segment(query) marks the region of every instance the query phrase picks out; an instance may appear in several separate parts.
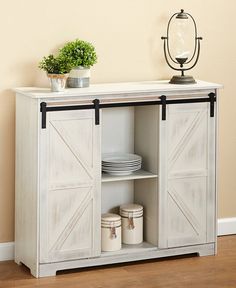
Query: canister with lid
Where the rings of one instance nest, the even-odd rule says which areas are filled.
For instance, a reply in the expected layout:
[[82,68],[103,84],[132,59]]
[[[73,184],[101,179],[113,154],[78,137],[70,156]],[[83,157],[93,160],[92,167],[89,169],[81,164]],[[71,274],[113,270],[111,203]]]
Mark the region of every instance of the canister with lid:
[[143,242],[143,206],[142,206],[138,204],[126,204],[120,206],[120,212],[122,224],[122,242],[125,244],[138,244],[142,242]]
[[115,214],[111,213],[104,213],[106,214],[102,214],[101,223],[101,246],[102,251],[116,251],[121,249],[121,219],[120,215]]

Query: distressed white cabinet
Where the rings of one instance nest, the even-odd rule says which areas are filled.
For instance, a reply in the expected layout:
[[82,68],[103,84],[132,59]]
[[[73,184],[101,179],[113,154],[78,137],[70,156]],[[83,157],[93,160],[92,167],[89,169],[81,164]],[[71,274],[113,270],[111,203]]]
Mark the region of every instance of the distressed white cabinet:
[[[55,275],[58,270],[125,262],[176,255],[195,253],[202,255],[216,254],[216,192],[217,188],[216,161],[217,102],[219,85],[200,81],[193,85],[172,85],[163,80],[150,82],[106,84],[91,85],[88,89],[66,89],[64,93],[54,93],[42,88],[20,88],[16,89],[16,191],[15,262],[27,265],[35,277]],[[111,252],[101,252],[101,233],[100,222],[101,212],[118,212],[119,205],[132,202],[144,205],[144,242],[138,245],[122,245],[121,251]],[[138,153],[143,159],[142,170],[127,176],[113,176],[101,173],[101,154],[108,152]]]

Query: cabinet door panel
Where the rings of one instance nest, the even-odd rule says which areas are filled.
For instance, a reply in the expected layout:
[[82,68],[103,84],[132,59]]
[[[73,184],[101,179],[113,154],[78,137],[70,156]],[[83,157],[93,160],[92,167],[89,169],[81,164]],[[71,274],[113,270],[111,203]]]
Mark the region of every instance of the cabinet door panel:
[[162,178],[161,183],[165,182],[161,191],[164,195],[161,196],[160,208],[163,221],[159,224],[163,233],[160,233],[160,247],[173,247],[205,243],[214,241],[214,236],[215,222],[214,224],[215,213],[215,118],[210,117],[209,108],[209,103],[195,103],[193,104],[187,104],[169,105],[167,109],[167,120],[160,124],[164,125],[161,129],[165,129],[163,150],[161,150],[161,159],[167,163],[161,175]]
[[52,262],[98,256],[100,253],[100,151],[100,135],[99,126],[95,126],[94,111],[64,111],[62,112],[51,112],[47,113],[47,128],[41,130],[41,165],[40,169],[41,175],[40,216],[40,259],[41,263]]

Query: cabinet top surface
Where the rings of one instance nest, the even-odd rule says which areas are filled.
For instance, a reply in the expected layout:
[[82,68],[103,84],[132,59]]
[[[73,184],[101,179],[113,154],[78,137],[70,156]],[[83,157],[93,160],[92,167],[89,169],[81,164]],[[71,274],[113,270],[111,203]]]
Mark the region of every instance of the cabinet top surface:
[[117,83],[95,84],[89,86],[91,87],[83,88],[68,88],[63,92],[51,92],[50,88],[27,87],[15,88],[14,91],[18,93],[32,98],[45,99],[51,99],[70,98],[79,97],[88,98],[92,97],[121,96],[131,95],[136,96],[141,94],[144,95],[159,95],[163,93],[170,94],[194,92],[198,92],[204,90],[210,90],[215,89],[222,88],[222,85],[218,84],[201,81],[197,80],[197,84],[183,85],[169,84],[167,80],[163,80],[161,81],[147,81],[135,82]]

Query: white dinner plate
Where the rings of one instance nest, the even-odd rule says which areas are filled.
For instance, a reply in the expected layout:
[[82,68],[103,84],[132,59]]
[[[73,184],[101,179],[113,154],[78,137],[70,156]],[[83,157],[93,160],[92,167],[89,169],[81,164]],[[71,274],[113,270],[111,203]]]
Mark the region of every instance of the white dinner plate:
[[127,168],[139,165],[141,165],[141,162],[136,162],[138,163],[124,164],[125,163],[119,164],[113,164],[115,163],[111,164],[106,164],[102,163],[102,166],[105,167],[118,167],[116,168],[123,167],[129,167]]
[[125,172],[131,171],[135,171],[141,169],[141,165],[136,166],[131,168],[123,167],[125,168],[113,168],[115,167],[110,168],[102,167],[102,171],[104,171],[109,172],[109,171],[113,172],[118,171],[116,172],[123,171],[127,171]]
[[134,170],[136,171],[118,171],[120,172],[116,171],[112,172],[113,171],[105,172],[107,173],[114,176],[122,176],[129,175],[138,170]]
[[135,154],[123,153],[106,153],[102,155],[102,161],[106,163],[131,163],[135,162],[140,161],[142,160],[141,156]]

